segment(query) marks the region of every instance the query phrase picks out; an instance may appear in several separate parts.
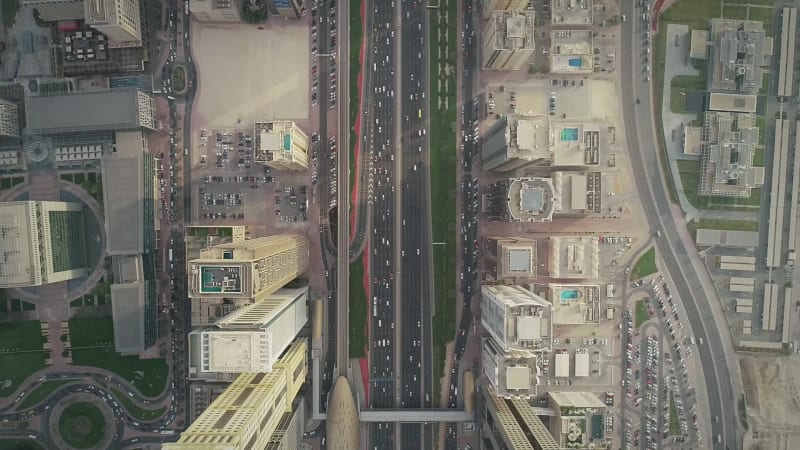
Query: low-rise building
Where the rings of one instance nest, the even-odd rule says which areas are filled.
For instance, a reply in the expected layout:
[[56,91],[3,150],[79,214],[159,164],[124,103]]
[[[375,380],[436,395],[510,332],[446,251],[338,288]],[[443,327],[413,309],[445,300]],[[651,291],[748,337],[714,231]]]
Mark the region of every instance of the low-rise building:
[[592,30],[552,30],[550,33],[550,72],[560,74],[588,74],[594,72],[594,62]]
[[550,391],[548,395],[549,408],[555,411],[555,416],[549,418],[549,428],[550,434],[561,448],[596,449],[603,449],[608,448],[608,441],[606,441],[604,429],[606,406],[593,392],[554,392]]
[[86,253],[83,204],[73,202],[35,201],[16,201],[14,202],[0,202],[0,245],[3,257],[0,261],[0,288],[39,286],[88,276],[88,266]]
[[580,279],[595,280],[599,278],[599,242],[595,236],[551,236],[549,239],[548,254],[549,277],[555,279],[569,279],[573,280]]
[[192,0],[190,3],[190,11],[191,15],[201,22],[240,22],[239,10],[240,4],[239,0]]
[[301,171],[308,169],[308,150],[309,140],[306,134],[291,121],[274,121],[270,122],[256,122],[254,126],[255,146],[255,161],[277,170]]
[[764,175],[764,167],[753,166],[753,159],[759,140],[759,129],[756,125],[754,115],[746,113],[708,111],[705,115],[699,193],[706,196],[715,196],[748,198],[752,190],[763,185]]
[[743,20],[715,18],[711,20],[711,28],[709,39],[712,43],[708,55],[708,65],[710,73],[709,90],[713,92],[734,92],[752,94],[757,94],[763,83],[763,74],[768,62],[764,57],[772,55],[772,38],[766,35],[762,22]]
[[593,24],[593,0],[553,0],[550,2],[551,12],[551,22],[553,26],[572,25],[577,25],[588,26]]
[[483,399],[481,403],[483,410],[480,415],[483,419],[482,428],[482,436],[491,443],[492,448],[501,449],[528,450],[557,450],[561,448],[537,415],[525,400],[516,398],[505,398],[498,396],[491,385],[484,381],[480,385]]

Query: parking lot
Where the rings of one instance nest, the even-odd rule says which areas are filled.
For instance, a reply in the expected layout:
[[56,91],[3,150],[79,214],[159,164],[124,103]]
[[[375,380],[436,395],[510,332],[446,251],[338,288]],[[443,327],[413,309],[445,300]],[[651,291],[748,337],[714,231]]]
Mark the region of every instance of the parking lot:
[[197,162],[192,172],[195,192],[193,199],[193,217],[202,225],[242,224],[251,226],[254,233],[274,233],[276,228],[289,227],[306,221],[311,197],[307,195],[308,173],[279,172],[253,162],[253,147],[252,128],[213,128],[199,130],[198,141],[194,148],[193,159]]
[[646,318],[640,329],[636,327],[640,313],[629,309],[624,313],[621,328],[625,329],[623,390],[626,403],[631,409],[625,419],[622,447],[628,449],[647,448],[654,449],[665,443],[697,443],[701,440],[695,394],[691,381],[692,370],[687,365],[694,352],[693,348],[704,343],[684,334],[681,314],[663,277],[659,276],[648,280],[637,281],[632,287],[646,292],[641,308],[646,311]]

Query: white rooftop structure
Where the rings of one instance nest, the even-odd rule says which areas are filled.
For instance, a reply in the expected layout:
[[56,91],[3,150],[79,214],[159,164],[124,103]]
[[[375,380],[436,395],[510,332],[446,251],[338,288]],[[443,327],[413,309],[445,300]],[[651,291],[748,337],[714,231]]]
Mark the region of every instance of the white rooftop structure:
[[482,290],[481,303],[482,315],[481,320],[482,324],[503,351],[520,350],[527,351],[542,350],[549,347],[549,339],[552,335],[552,327],[550,321],[550,314],[552,306],[544,299],[520,286],[492,285],[483,285]]
[[308,289],[304,288],[281,289],[258,302],[247,305],[232,312],[218,321],[213,328],[195,331],[190,334],[190,376],[200,378],[215,378],[217,374],[224,374],[254,372],[269,372],[273,364],[291,343],[308,320],[307,299]]

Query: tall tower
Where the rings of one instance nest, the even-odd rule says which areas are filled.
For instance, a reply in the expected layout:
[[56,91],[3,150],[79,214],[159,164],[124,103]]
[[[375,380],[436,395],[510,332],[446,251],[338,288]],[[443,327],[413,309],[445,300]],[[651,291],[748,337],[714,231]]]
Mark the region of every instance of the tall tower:
[[269,373],[245,373],[239,376],[187,429],[176,443],[165,443],[161,448],[168,450],[266,449],[268,443],[276,439],[275,432],[282,427],[282,422],[291,416],[298,403],[294,401],[305,380],[307,372],[307,342],[303,339],[298,339],[291,345]]
[[189,262],[189,297],[194,298],[210,297],[243,298],[258,302],[304,272],[309,264],[309,244],[305,236],[288,234],[257,238],[236,243],[221,244],[201,252],[200,258]]
[[140,0],[85,0],[84,4],[85,10],[85,23],[104,34],[109,40],[109,47],[138,47],[142,45],[140,14]]

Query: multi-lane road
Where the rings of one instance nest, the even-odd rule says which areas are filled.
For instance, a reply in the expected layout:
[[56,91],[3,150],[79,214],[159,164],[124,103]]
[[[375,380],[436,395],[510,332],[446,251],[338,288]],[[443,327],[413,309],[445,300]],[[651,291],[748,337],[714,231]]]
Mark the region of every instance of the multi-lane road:
[[[736,371],[730,372],[735,365],[729,331],[717,328],[714,318],[715,312],[713,302],[719,302],[714,288],[702,282],[693,267],[689,253],[679,234],[678,225],[671,215],[673,209],[666,207],[671,203],[663,177],[659,162],[658,141],[655,136],[650,82],[645,81],[645,74],[638,56],[643,52],[642,21],[633,20],[623,23],[620,54],[622,58],[621,73],[621,96],[627,142],[629,148],[637,187],[648,222],[656,229],[661,231],[662,237],[656,240],[656,246],[670,276],[685,307],[693,333],[697,338],[703,338],[705,345],[698,346],[699,358],[704,361],[703,373],[708,394],[710,415],[720,417],[720,422],[712,424],[712,434],[721,436],[723,442],[719,448],[740,448],[737,395],[731,378],[738,376]],[[622,13],[635,19],[638,12],[634,2],[628,2],[622,6]]]

